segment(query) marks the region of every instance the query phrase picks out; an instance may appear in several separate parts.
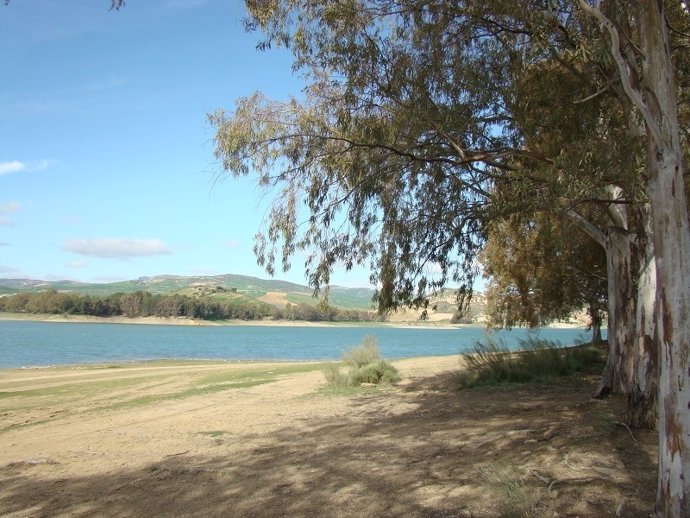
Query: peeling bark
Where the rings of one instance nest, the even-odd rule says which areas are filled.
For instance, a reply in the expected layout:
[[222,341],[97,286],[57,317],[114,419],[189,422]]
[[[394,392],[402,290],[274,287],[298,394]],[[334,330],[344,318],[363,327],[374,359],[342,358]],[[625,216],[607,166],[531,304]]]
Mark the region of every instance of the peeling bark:
[[656,511],[659,517],[690,516],[690,365],[689,361],[690,339],[690,231],[684,182],[679,127],[670,49],[662,2],[651,0],[641,0],[637,5],[637,18],[641,37],[644,105],[642,109],[647,126],[648,160],[648,188],[652,217],[657,280],[657,334],[660,348],[659,381],[659,472]]
[[[632,8],[639,41],[639,53],[622,55],[622,39],[617,26],[601,12],[599,1],[591,5],[587,0],[577,0],[582,9],[596,18],[610,36],[611,51],[625,95],[638,111],[644,121],[647,146],[647,192],[650,203],[656,275],[655,324],[649,324],[646,319],[642,326],[655,326],[658,354],[659,465],[656,510],[658,517],[690,517],[690,230],[684,181],[681,145],[673,67],[663,1],[644,0],[619,6]],[[648,335],[642,335],[639,345],[644,352],[654,347],[654,341],[649,342]],[[652,353],[640,358],[654,358]],[[649,305],[645,297],[642,303]]]
[[[643,217],[643,225],[649,228],[639,230],[635,249],[638,260],[635,266],[637,287],[635,305],[635,352],[633,356],[633,377],[627,405],[625,421],[631,427],[657,429],[658,410],[657,406],[658,398],[658,344],[656,334],[656,267],[649,218]],[[645,208],[642,215],[647,216]]]
[[605,243],[605,247],[607,263],[608,301],[608,351],[607,362],[599,385],[594,393],[594,397],[602,397],[610,393],[621,394],[629,394],[632,382],[633,372],[634,336],[634,300],[633,281],[631,273],[631,248],[629,238],[625,230],[618,227],[609,229]]

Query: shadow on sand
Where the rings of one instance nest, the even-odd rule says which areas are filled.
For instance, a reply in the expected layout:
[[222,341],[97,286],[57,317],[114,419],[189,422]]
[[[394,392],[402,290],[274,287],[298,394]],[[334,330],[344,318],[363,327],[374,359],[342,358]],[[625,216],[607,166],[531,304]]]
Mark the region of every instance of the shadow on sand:
[[32,516],[258,516],[485,517],[505,515],[504,499],[516,498],[487,482],[487,473],[518,480],[522,491],[535,497],[535,516],[612,516],[620,505],[622,516],[647,516],[653,507],[655,477],[654,452],[655,435],[651,432],[636,432],[636,443],[626,429],[615,424],[624,403],[614,398],[601,402],[589,401],[593,380],[573,378],[550,385],[455,391],[451,375],[416,380],[390,393],[376,393],[353,398],[348,417],[301,420],[268,436],[257,437],[252,448],[242,447],[241,438],[222,435],[214,438],[218,454],[209,458],[183,453],[133,471],[115,466],[106,474],[53,480],[41,476],[42,464],[11,465],[0,468],[0,516]]

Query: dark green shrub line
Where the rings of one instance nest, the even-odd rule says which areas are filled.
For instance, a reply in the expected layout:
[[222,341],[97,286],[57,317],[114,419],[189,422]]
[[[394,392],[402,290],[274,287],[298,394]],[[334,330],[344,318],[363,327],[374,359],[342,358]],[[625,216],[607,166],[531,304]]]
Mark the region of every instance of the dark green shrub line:
[[515,351],[511,351],[505,343],[490,338],[485,342],[476,342],[472,352],[465,356],[466,370],[460,374],[459,381],[461,387],[468,387],[509,383],[521,383],[547,380],[553,378],[596,369],[600,370],[603,366],[603,358],[600,350],[592,345],[582,345],[574,347],[564,347],[556,342],[532,338],[520,341],[520,347]]
[[371,321],[377,318],[374,313],[365,311],[343,310],[337,308],[313,306],[306,304],[287,304],[283,310],[262,302],[249,300],[231,301],[177,294],[167,295],[140,291],[133,293],[117,293],[104,297],[87,295],[70,292],[61,292],[51,289],[37,293],[22,293],[0,297],[0,312],[40,314],[84,315],[102,317],[124,316],[129,318],[144,317],[184,317],[208,320],[225,320],[229,319],[258,320],[267,318],[306,321]]

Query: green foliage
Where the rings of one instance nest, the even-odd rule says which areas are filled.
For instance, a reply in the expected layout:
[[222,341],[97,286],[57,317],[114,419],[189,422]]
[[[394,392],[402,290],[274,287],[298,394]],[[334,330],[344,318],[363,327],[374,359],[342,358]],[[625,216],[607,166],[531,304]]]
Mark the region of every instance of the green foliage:
[[487,292],[488,312],[491,325],[497,327],[510,327],[518,325],[541,326],[560,319],[564,319],[577,310],[588,308],[592,324],[600,326],[602,309],[606,307],[607,293],[606,257],[604,249],[575,225],[546,213],[515,215],[490,225],[487,241],[480,255],[485,275],[489,280]]
[[123,316],[128,318],[145,317],[183,317],[207,320],[225,320],[229,319],[258,320],[267,318],[308,321],[345,321],[352,322],[371,321],[377,318],[375,312],[365,311],[344,310],[328,306],[321,307],[306,304],[294,305],[288,304],[285,309],[277,308],[261,301],[232,293],[228,294],[223,291],[218,296],[173,294],[155,294],[145,291],[139,291],[132,293],[117,293],[106,296],[95,296],[69,292],[59,292],[52,288],[41,292],[24,292],[0,297],[0,312],[39,314],[85,315],[101,317]]
[[350,370],[347,377],[349,385],[354,386],[364,383],[383,384],[391,384],[400,380],[400,376],[398,370],[391,364],[384,360],[379,360]]
[[532,338],[521,341],[518,351],[511,351],[504,342],[490,338],[485,342],[476,342],[472,354],[465,356],[467,367],[459,376],[460,387],[470,387],[484,385],[493,385],[505,383],[520,383],[543,380],[589,370],[595,367],[601,368],[603,359],[600,350],[590,345],[565,348],[554,342]]
[[323,368],[324,375],[330,387],[338,388],[357,387],[363,383],[380,384],[391,384],[400,380],[399,372],[394,366],[380,357],[377,343],[375,337],[367,336],[360,345],[343,354],[343,361],[349,369],[346,374],[342,372],[339,365],[334,363],[329,364]]

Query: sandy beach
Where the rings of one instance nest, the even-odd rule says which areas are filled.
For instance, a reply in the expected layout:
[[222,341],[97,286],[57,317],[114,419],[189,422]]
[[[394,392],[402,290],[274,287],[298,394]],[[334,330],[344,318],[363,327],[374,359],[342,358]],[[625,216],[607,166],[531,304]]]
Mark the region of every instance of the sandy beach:
[[[154,325],[209,326],[231,326],[235,325],[250,326],[291,327],[357,327],[357,326],[427,329],[454,329],[458,328],[483,326],[483,324],[450,324],[449,320],[452,315],[448,314],[447,318],[439,319],[421,320],[399,316],[384,322],[320,322],[266,319],[262,320],[238,320],[240,319],[216,321],[178,317],[140,317],[136,318],[120,317],[100,317],[84,315],[59,315],[15,313],[0,313],[0,320],[19,321],[54,322],[67,323],[96,323]],[[582,329],[587,326],[581,322],[556,322],[546,327],[568,329]]]
[[589,400],[596,378],[571,378],[556,384],[458,391],[454,381],[461,366],[458,356],[407,359],[395,362],[404,379],[389,389],[364,388],[340,395],[326,389],[320,365],[311,363],[155,362],[136,364],[0,370],[0,517],[73,516],[371,516],[468,517],[501,516],[518,491],[539,516],[613,516],[646,516],[654,502],[656,433],[628,430],[618,425],[625,402],[621,399]]

